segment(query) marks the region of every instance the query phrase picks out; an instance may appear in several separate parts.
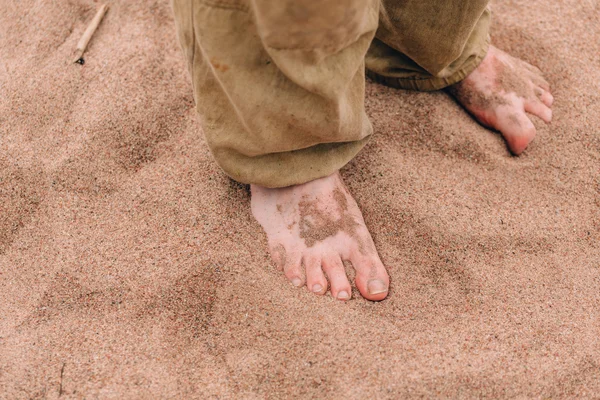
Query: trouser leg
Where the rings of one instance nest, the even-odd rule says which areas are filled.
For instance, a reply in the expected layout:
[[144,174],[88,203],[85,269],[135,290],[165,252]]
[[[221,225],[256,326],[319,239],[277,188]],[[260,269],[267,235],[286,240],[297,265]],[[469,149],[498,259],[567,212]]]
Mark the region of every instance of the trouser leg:
[[364,111],[364,57],[376,32],[379,10],[379,0],[270,0],[173,0],[178,36],[190,70],[197,110],[201,116],[205,137],[217,162],[229,176],[238,181],[276,187],[302,183],[331,174],[346,164],[361,149],[372,132],[372,127]]
[[450,0],[446,1],[420,0],[382,0],[378,31],[366,57],[367,74],[376,81],[399,88],[428,91],[440,89],[460,81],[476,68],[486,55],[489,44],[489,30],[491,15],[488,5],[488,0]]

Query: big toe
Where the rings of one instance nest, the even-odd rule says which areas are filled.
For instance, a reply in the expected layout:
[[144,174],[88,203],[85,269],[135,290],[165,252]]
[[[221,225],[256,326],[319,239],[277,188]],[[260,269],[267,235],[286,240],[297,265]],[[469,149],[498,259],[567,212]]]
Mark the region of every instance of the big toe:
[[512,153],[516,155],[520,155],[525,150],[536,135],[536,130],[530,119],[522,112],[517,112],[519,113],[510,114],[499,119],[497,129],[500,131]]
[[351,256],[351,261],[356,272],[356,278],[355,283],[364,298],[375,301],[382,300],[387,297],[389,290],[389,276],[385,268],[379,258],[376,254],[370,255],[365,255],[358,253]]

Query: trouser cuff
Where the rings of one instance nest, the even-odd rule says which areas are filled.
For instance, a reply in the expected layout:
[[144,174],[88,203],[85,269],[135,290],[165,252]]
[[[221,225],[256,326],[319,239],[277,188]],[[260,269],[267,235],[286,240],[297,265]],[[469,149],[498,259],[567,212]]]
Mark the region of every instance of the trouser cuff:
[[468,76],[474,69],[478,67],[485,57],[489,48],[490,42],[489,34],[481,45],[478,51],[474,54],[465,62],[461,68],[448,77],[422,76],[410,76],[406,77],[394,76],[393,72],[388,75],[382,75],[368,69],[366,71],[366,75],[375,82],[391,87],[410,90],[425,91],[432,91],[439,90],[451,85],[458,83]]

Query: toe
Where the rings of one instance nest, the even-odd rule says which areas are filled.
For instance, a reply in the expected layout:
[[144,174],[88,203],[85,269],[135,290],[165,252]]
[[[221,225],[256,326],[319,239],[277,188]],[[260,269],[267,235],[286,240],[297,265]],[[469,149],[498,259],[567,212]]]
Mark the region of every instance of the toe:
[[541,75],[533,74],[530,77],[532,82],[546,91],[550,91],[550,85]]
[[547,123],[551,122],[552,116],[552,110],[545,104],[536,98],[535,100],[527,101],[524,105],[525,111],[537,116],[543,120]]
[[364,298],[371,300],[382,300],[388,295],[389,285],[389,276],[385,268],[376,253],[371,255],[364,255],[359,252],[352,253],[351,261],[353,266],[356,271],[356,276],[355,283]]
[[518,61],[517,62],[517,63],[532,73],[540,76],[543,74],[541,70],[537,67],[521,59],[517,58],[512,58]]
[[537,67],[526,62],[524,62],[528,70],[533,73],[539,76],[543,76],[543,72]]
[[303,258],[306,274],[306,282],[308,290],[314,293],[319,294],[323,294],[327,291],[328,284],[321,267],[321,257],[316,255],[308,255]]
[[335,255],[331,254],[322,258],[322,266],[329,279],[332,296],[340,300],[349,300],[351,295],[351,287],[346,274],[341,258],[336,253]]
[[508,146],[512,153],[518,155],[522,153],[533,139],[537,131],[531,121],[524,112],[519,112],[517,113],[503,115],[499,120],[499,125],[498,129],[506,141]]
[[285,263],[283,268],[285,276],[287,277],[294,286],[299,287],[303,286],[305,281],[301,266],[301,258],[299,254],[291,253],[288,252]]
[[287,256],[287,252],[283,244],[279,243],[270,244],[270,253],[273,264],[280,270],[283,270],[286,263]]
[[543,103],[548,107],[551,107],[553,103],[554,99],[551,93],[547,91],[540,88],[539,90],[540,90],[539,96],[538,96]]

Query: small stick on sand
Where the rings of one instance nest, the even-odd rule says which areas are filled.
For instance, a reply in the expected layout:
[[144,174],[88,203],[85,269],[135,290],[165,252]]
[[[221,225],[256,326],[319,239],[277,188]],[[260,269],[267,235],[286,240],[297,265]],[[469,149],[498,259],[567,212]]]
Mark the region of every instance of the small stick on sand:
[[75,63],[83,63],[80,61],[82,57],[91,38],[97,29],[100,23],[108,9],[108,5],[103,3],[100,7],[92,20],[86,29],[83,35],[79,41],[75,53],[76,55],[73,61]]

